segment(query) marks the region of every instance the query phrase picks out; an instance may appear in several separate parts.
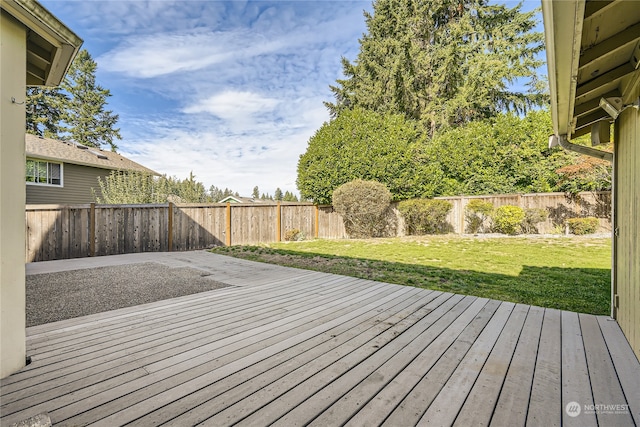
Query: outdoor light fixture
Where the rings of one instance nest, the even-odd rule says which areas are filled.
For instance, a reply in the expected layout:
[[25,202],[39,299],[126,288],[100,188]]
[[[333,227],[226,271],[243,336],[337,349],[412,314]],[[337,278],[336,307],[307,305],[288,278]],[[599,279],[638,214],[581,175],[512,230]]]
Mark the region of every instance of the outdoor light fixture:
[[611,116],[613,120],[616,120],[618,116],[621,112],[623,108],[622,101],[622,97],[612,97],[608,98],[600,98],[599,106],[603,109]]
[[638,109],[640,106],[640,97],[630,104],[622,105],[622,97],[612,97],[608,98],[601,98],[599,104],[600,107],[606,111],[613,120],[616,120],[620,113],[626,109],[632,107]]

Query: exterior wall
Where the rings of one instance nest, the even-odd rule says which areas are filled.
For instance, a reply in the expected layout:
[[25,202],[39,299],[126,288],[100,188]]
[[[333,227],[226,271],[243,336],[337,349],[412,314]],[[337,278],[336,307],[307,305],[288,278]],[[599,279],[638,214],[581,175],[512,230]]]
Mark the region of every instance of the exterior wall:
[[84,166],[64,163],[63,168],[63,186],[28,184],[26,186],[26,204],[81,204],[95,202],[92,189],[96,190],[98,195],[101,194],[99,188],[98,177],[104,179],[109,175],[111,171],[106,169],[101,169]]
[[[26,52],[26,28],[2,11],[0,18],[0,257],[0,377],[5,377],[23,367],[26,360],[26,352],[25,269],[24,255],[25,251],[25,219],[24,215],[25,203],[25,158],[24,135],[25,111],[23,103],[25,98]],[[13,104],[12,97],[18,102]]]
[[[640,113],[637,109],[629,108],[620,115],[616,123],[615,185],[614,204],[614,226],[617,230],[617,237],[614,237],[614,308],[613,313],[638,358],[640,359]],[[635,96],[640,96],[640,90],[636,90]]]

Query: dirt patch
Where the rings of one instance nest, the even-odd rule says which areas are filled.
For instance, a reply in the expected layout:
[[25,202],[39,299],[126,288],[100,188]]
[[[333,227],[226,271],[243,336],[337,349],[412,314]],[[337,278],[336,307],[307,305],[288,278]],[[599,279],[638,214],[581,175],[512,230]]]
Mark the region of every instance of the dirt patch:
[[188,267],[174,268],[155,263],[143,263],[31,275],[26,276],[26,294],[27,326],[33,326],[76,317],[168,299],[226,287],[230,285],[213,280],[208,272]]

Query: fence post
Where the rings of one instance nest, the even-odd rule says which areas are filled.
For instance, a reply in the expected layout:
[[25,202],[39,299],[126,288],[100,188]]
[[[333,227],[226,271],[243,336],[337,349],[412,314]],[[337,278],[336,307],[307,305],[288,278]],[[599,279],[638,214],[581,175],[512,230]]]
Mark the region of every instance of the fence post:
[[314,231],[314,238],[318,238],[319,234],[319,205],[316,204],[315,207],[315,212]]
[[174,206],[172,202],[169,202],[168,205],[168,251],[171,252],[173,247],[173,210]]
[[276,234],[277,232],[276,238],[276,242],[280,242],[281,240],[281,203],[279,200],[277,203],[277,219]]
[[231,246],[231,206],[230,202],[227,202],[226,211],[226,244],[227,246]]
[[465,201],[467,200],[465,196],[461,196],[459,199],[459,203],[458,207],[459,213],[459,224],[458,222],[459,227],[458,234],[464,234],[465,230],[465,208],[466,206]]
[[95,255],[96,222],[95,207],[95,203],[90,203],[89,234],[89,256],[94,257]]

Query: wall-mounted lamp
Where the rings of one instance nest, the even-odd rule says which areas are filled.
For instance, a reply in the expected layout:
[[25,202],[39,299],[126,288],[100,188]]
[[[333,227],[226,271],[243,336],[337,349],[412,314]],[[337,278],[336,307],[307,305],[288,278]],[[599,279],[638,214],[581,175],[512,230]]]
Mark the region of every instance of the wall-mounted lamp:
[[622,99],[621,97],[612,97],[608,98],[600,98],[599,106],[603,109],[611,116],[613,120],[616,120],[623,108]]
[[640,97],[630,104],[623,105],[621,97],[610,97],[608,98],[601,98],[599,104],[600,107],[606,111],[613,120],[617,119],[621,112],[630,107],[638,109],[640,106]]

